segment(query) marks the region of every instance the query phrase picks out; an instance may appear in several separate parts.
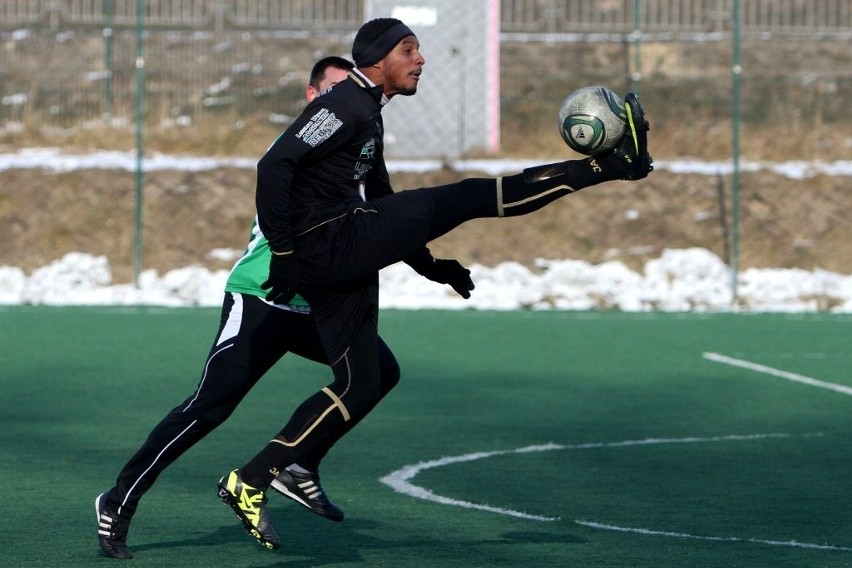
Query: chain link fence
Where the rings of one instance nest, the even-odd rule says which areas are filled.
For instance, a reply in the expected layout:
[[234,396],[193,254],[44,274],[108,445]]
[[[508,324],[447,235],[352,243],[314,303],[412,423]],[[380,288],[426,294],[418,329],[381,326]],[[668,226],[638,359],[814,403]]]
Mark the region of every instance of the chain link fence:
[[[301,93],[313,61],[324,55],[349,55],[352,38],[365,17],[364,1],[195,0],[144,2],[143,28],[138,31],[135,2],[107,0],[0,0],[0,39],[2,43],[0,136],[25,130],[36,138],[77,128],[88,132],[104,123],[119,129],[111,134],[118,144],[133,142],[120,128],[131,129],[137,97],[145,95],[144,122],[150,149],[168,151],[170,142],[216,140],[209,131],[259,129],[258,136],[273,135],[301,110]],[[712,123],[728,122],[731,116],[732,0],[501,0],[500,7],[499,95],[502,153],[535,154],[551,143],[549,137],[538,146],[518,139],[552,125],[553,107],[575,87],[600,83],[619,91],[638,90],[653,106],[655,120],[664,133],[687,117]],[[852,2],[847,0],[754,0],[742,3],[743,57],[743,123],[758,130],[790,119],[799,133],[841,125],[852,76],[849,42],[852,37]],[[682,153],[707,153],[708,147],[693,137],[671,132],[672,146]],[[137,34],[141,34],[144,53],[144,93],[138,93],[135,81]],[[430,49],[435,51],[458,38],[446,37]],[[476,49],[462,55],[476,62]],[[725,155],[726,140],[713,153]],[[459,120],[477,110],[469,105]],[[442,82],[443,93],[454,87]],[[482,33],[475,25],[468,34]]]
[[[447,154],[410,152],[405,158],[557,157],[565,150],[555,128],[556,107],[569,92],[584,85],[603,84],[620,93],[637,90],[653,119],[654,152],[668,185],[647,182],[662,200],[676,183],[706,200],[689,215],[710,217],[715,229],[699,232],[683,229],[689,218],[662,213],[655,221],[644,216],[643,233],[658,232],[673,246],[703,246],[721,254],[726,217],[710,213],[732,207],[727,192],[734,126],[741,132],[744,170],[742,251],[746,264],[759,265],[768,249],[787,247],[784,265],[810,267],[816,264],[848,272],[852,262],[840,210],[847,208],[842,186],[822,176],[774,173],[772,178],[754,178],[765,162],[848,160],[852,139],[847,102],[852,99],[852,0],[465,0],[455,17],[464,20],[463,4],[489,4],[499,13],[499,55],[495,88],[499,88],[499,146],[471,150],[463,144],[438,144]],[[308,71],[315,60],[326,55],[349,55],[354,33],[364,21],[368,2],[357,0],[161,0],[142,3],[143,26],[139,29],[135,2],[107,0],[0,0],[0,147],[43,146],[133,149],[137,101],[144,96],[145,152],[257,156],[300,111]],[[447,49],[458,37],[439,37],[422,46],[428,63],[424,80],[439,83],[441,92],[456,100],[459,81],[442,82],[435,66],[429,67],[430,50]],[[691,158],[712,164],[715,173],[697,182],[667,168],[667,162]],[[628,231],[583,246],[587,258],[604,261],[616,240],[636,237]],[[733,63],[738,56],[742,89],[734,125]],[[137,43],[144,53],[144,88],[137,89]],[[735,6],[740,6],[741,44],[735,42]],[[839,259],[824,261],[817,251],[841,251]],[[461,122],[475,120],[463,108],[451,112]],[[433,100],[434,117],[447,111],[442,100]]]

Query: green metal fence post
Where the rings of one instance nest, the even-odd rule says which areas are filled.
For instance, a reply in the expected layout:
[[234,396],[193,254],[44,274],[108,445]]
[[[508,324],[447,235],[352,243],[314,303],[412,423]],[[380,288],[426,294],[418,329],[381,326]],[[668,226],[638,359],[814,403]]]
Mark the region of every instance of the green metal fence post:
[[136,96],[135,114],[136,148],[135,179],[135,228],[134,251],[134,285],[138,289],[142,262],[142,219],[143,197],[143,152],[144,66],[143,45],[144,23],[144,0],[136,0],[136,56],[135,60]]
[[642,0],[635,0],[634,4],[633,25],[632,38],[635,45],[634,54],[634,68],[630,78],[631,82],[630,90],[638,96],[641,96],[641,85],[643,80],[641,51],[642,41],[642,31],[641,18]]
[[103,0],[103,12],[104,26],[103,30],[104,44],[104,94],[103,92],[104,104],[103,117],[104,121],[110,121],[112,110],[112,99],[113,61],[113,54],[114,34],[112,26],[113,22],[113,0]]
[[741,79],[742,75],[740,33],[741,35],[740,0],[733,0],[732,27],[733,47],[732,84],[732,157],[733,161],[732,184],[732,229],[731,260],[731,278],[732,302],[735,307],[738,302],[738,282],[740,247],[740,165]]

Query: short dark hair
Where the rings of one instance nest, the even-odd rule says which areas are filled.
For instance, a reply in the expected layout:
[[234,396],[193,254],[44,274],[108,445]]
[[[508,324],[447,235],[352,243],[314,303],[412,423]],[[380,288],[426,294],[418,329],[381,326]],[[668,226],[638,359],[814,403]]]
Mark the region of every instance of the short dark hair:
[[350,71],[354,68],[354,64],[345,58],[337,56],[327,56],[316,62],[311,71],[309,85],[319,90],[320,83],[329,67]]

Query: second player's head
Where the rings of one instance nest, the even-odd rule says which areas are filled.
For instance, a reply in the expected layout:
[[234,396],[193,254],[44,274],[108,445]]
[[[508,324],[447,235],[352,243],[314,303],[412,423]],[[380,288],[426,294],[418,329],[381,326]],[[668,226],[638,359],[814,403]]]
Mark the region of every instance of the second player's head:
[[334,56],[329,56],[321,59],[314,65],[311,72],[308,86],[306,88],[305,97],[310,102],[322,92],[345,79],[354,66],[353,63],[342,57]]

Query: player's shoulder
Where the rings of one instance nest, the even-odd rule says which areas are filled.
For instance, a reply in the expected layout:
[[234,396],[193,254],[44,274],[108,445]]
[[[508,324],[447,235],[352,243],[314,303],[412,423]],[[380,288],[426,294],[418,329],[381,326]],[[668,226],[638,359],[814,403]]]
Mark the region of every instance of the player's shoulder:
[[[332,129],[337,131],[340,126],[349,131],[350,129],[359,130],[375,115],[376,110],[371,103],[345,85],[352,81],[344,81],[334,86],[332,90],[310,102],[303,112],[302,121],[310,123],[319,121],[333,123],[339,126]],[[360,90],[355,84],[355,89]]]
[[348,78],[330,87],[315,99],[305,108],[320,107],[324,107],[331,108],[340,113],[358,114],[375,105],[369,96],[352,78]]
[[324,114],[330,112],[340,117],[346,117],[351,115],[353,110],[351,104],[346,104],[351,95],[347,96],[345,92],[347,89],[343,86],[346,80],[332,87],[318,96],[308,103],[301,116],[308,117],[312,117],[320,113]]
[[345,98],[352,96],[352,94],[358,87],[357,83],[353,80],[351,76],[347,76],[346,78],[328,87],[317,95],[314,101],[318,101]]

